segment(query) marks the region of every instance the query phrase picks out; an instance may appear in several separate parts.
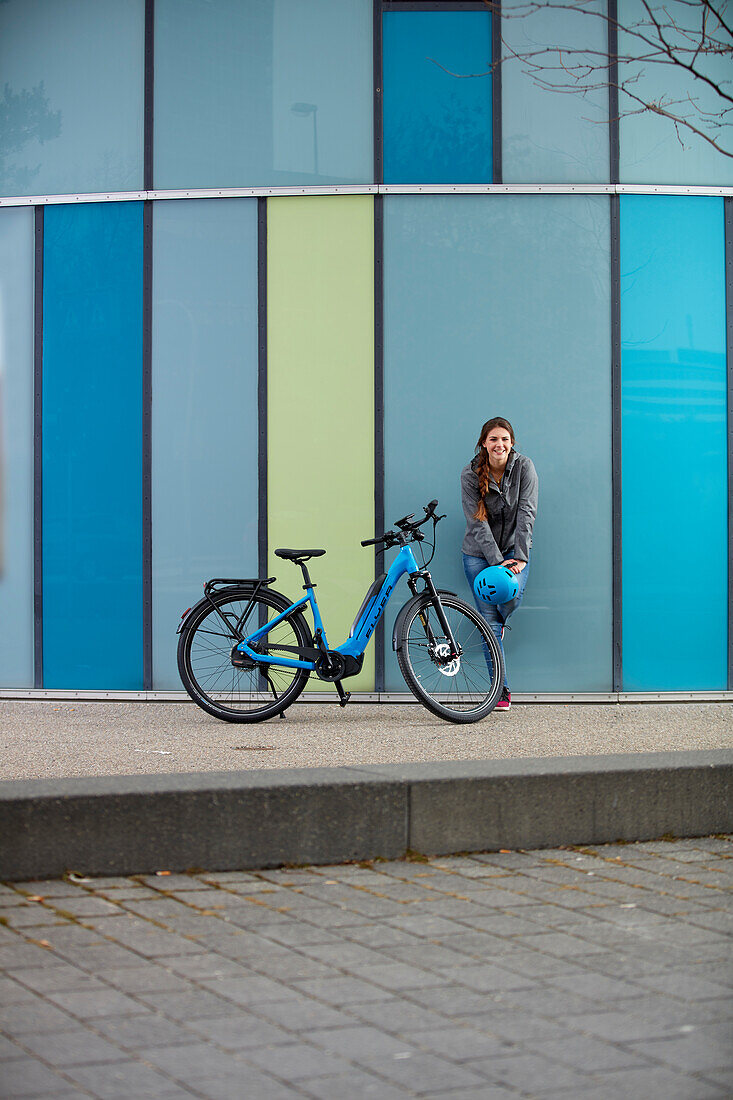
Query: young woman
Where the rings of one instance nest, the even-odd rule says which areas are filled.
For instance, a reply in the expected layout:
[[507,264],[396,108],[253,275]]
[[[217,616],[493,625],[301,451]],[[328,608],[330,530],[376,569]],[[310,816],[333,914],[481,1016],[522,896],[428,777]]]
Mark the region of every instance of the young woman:
[[[476,456],[461,472],[462,502],[467,525],[462,547],[465,574],[473,593],[473,583],[478,574],[488,566],[505,565],[517,576],[519,588],[516,598],[507,603],[494,606],[476,597],[476,605],[494,632],[503,654],[502,640],[505,624],[521,602],[528,575],[533,526],[537,510],[538,480],[535,468],[531,460],[514,449],[515,437],[511,424],[503,417],[495,417],[483,424],[476,447]],[[505,665],[504,688],[496,709],[506,711],[512,706]]]

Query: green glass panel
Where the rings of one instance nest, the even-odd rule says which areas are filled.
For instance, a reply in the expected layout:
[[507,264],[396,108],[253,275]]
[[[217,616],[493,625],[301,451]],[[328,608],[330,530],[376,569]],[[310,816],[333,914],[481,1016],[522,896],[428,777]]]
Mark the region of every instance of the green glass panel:
[[[269,572],[279,578],[275,587],[298,599],[301,594],[301,570],[273,556],[275,547],[323,547],[329,553],[312,563],[312,574],[330,646],[342,644],[375,572],[373,551],[361,548],[359,540],[374,535],[373,201],[370,196],[279,198],[268,200],[268,500]],[[373,648],[369,648],[362,673],[347,682],[348,689],[373,690]],[[326,688],[320,681],[312,681],[313,687]]]

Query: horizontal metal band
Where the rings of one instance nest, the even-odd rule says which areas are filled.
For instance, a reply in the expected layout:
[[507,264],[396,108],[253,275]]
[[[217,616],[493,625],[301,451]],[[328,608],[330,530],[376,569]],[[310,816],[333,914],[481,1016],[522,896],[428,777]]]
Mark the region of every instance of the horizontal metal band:
[[[718,691],[656,692],[534,693],[512,693],[512,702],[519,704],[556,704],[575,703],[579,704],[709,702],[733,702],[733,691]],[[143,702],[190,702],[189,696],[184,691],[118,691],[55,689],[5,689],[0,689],[0,699],[14,699]],[[414,704],[418,706],[419,702],[412,694],[405,692],[351,692],[351,701],[355,703]],[[298,698],[298,703],[338,703],[335,691],[306,692]]]
[[0,207],[35,206],[62,204],[194,199],[279,197],[339,195],[414,195],[418,194],[447,195],[455,194],[524,195],[556,194],[599,195],[647,194],[652,195],[733,197],[733,186],[708,186],[653,184],[623,184],[503,183],[499,184],[401,184],[231,188],[162,190],[0,197]]

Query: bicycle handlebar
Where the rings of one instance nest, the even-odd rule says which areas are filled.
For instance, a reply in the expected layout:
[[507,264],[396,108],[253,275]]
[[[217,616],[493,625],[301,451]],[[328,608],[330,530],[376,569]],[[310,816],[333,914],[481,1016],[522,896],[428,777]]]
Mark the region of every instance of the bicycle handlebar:
[[[424,508],[425,516],[422,520],[415,522],[410,522],[414,513],[396,522],[396,526],[400,528],[403,535],[413,534],[431,518],[436,525],[444,516],[435,516],[438,500],[432,500]],[[360,541],[363,547],[385,543],[387,544],[386,548],[395,544],[399,536],[395,531],[389,530],[383,536]],[[418,538],[423,539],[422,534]]]

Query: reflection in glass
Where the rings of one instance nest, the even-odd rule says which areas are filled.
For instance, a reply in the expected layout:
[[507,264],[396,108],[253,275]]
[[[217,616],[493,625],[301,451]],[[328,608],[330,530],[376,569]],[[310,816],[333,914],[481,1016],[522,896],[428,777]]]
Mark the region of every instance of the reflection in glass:
[[[562,43],[568,50],[587,50],[592,52],[570,54],[569,64],[580,65],[585,58],[596,65],[607,51],[607,24],[605,18],[605,0],[597,0],[600,17],[585,15],[568,7],[532,7],[523,0],[502,0],[502,31],[504,60],[502,64],[502,161],[504,182],[601,182],[609,180],[608,91],[600,77],[601,88],[583,91],[583,84],[598,84],[597,73],[580,82],[578,90],[570,92],[554,92],[538,87],[528,70],[528,65],[510,57],[513,50],[523,54]],[[572,84],[572,77],[546,71],[543,75],[554,82]],[[540,55],[537,62],[552,66],[562,64],[553,54]]]
[[138,190],[143,185],[143,100],[144,0],[3,0],[0,9],[0,195],[89,193],[112,190]]
[[311,184],[368,183],[372,180],[373,148],[372,8],[370,0],[250,0],[156,0],[155,179],[156,188]]
[[491,15],[484,11],[422,11],[386,11],[383,17],[383,75],[384,183],[449,183],[492,182],[492,128]]

